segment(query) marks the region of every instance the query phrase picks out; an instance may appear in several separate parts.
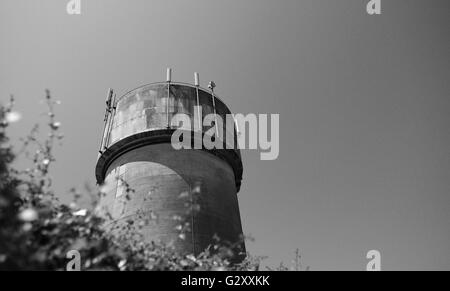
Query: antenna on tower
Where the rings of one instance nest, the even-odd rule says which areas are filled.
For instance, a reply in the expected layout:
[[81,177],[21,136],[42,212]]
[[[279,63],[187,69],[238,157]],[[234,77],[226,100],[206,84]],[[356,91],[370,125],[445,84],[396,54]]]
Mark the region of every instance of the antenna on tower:
[[199,87],[199,74],[196,72],[194,72],[194,83],[196,87]]
[[106,107],[107,105],[106,110],[109,112],[111,109],[113,96],[114,92],[113,89],[109,88],[106,100]]
[[166,82],[170,83],[171,81],[172,74],[172,70],[171,68],[167,68],[166,77]]
[[170,85],[172,77],[172,70],[171,68],[167,68],[166,74],[167,90],[166,114],[167,116],[167,129],[170,129],[169,109],[170,93]]
[[214,113],[215,123],[215,129],[216,135],[215,133],[215,138],[218,138],[219,136],[219,134],[217,122],[217,116],[215,100],[214,87],[215,89],[216,85],[214,81],[210,81],[208,85],[208,88],[211,89],[212,96],[212,100]]
[[199,85],[200,87],[199,74],[196,72],[194,72],[194,82],[196,89],[197,106],[198,126],[198,130],[201,131],[202,131],[202,126],[201,109],[199,97]]
[[214,81],[210,81],[208,85],[208,88],[211,89],[211,90],[214,94],[214,89],[216,86],[215,82]]
[[99,153],[102,154],[104,149],[106,149],[107,139],[107,133],[105,137],[105,133],[106,133],[108,128],[110,115],[114,106],[115,99],[114,96],[114,92],[112,88],[109,88],[108,91],[106,99],[106,107],[104,119],[104,126],[101,144],[100,147]]

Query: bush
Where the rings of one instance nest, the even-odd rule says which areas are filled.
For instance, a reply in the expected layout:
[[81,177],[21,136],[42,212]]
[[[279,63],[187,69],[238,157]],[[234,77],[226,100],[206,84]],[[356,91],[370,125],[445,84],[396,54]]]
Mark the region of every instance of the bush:
[[[104,229],[104,218],[99,216],[95,202],[99,199],[93,199],[94,203],[90,209],[81,209],[77,204],[79,198],[84,195],[74,192],[74,202],[69,205],[61,204],[52,191],[52,181],[48,171],[55,160],[52,151],[55,143],[63,138],[60,129],[61,124],[55,120],[54,108],[59,102],[53,100],[47,90],[45,99],[48,107],[48,137],[43,141],[39,141],[39,125],[35,126],[27,137],[23,140],[23,148],[18,152],[31,160],[32,167],[22,171],[14,170],[11,165],[14,159],[14,155],[6,134],[9,124],[19,120],[21,115],[13,110],[14,97],[8,106],[0,107],[0,270],[64,270],[77,265],[67,264],[70,260],[65,256],[80,254],[82,270],[258,270],[260,258],[254,258],[248,255],[244,261],[238,264],[231,264],[230,261],[234,254],[234,248],[219,241],[197,256],[179,254],[171,247],[155,242],[147,243],[140,239],[140,229],[144,224],[131,222],[113,235]],[[101,189],[86,194],[96,198],[102,196]]]

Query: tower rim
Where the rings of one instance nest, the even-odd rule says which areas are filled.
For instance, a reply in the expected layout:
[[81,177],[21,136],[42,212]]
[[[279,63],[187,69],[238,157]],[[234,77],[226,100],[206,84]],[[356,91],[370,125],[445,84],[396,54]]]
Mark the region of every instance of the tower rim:
[[[148,145],[166,143],[171,143],[172,134],[177,130],[175,129],[161,129],[157,130],[151,130],[137,133],[124,138],[116,142],[99,154],[95,169],[96,180],[99,185],[103,183],[108,169],[113,162],[122,155],[134,149]],[[236,189],[238,193],[241,187],[243,171],[243,166],[241,157],[238,151],[231,149],[226,149],[224,142],[224,149],[208,149],[204,148],[191,150],[200,150],[216,156],[225,161],[232,169],[234,173]],[[203,137],[205,133],[202,133],[202,139]],[[191,130],[187,132],[193,133]]]
[[[158,82],[153,82],[141,85],[137,87],[126,92],[116,99],[116,102],[118,102],[125,97],[131,93],[135,91],[143,88],[148,86],[157,85],[168,85],[166,84],[175,85],[186,86],[192,88],[197,88],[202,91],[211,95],[213,94],[213,92],[210,90],[200,86],[197,86],[193,84],[185,82],[175,82],[171,81],[171,82],[164,81],[160,81]],[[218,95],[214,92],[214,97],[225,105],[229,109],[225,102],[223,101],[221,97],[217,96]]]

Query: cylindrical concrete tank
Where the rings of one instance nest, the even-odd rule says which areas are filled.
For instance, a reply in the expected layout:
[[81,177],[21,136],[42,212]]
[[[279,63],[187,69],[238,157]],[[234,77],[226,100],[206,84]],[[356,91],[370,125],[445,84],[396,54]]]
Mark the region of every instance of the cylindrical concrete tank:
[[[224,103],[208,90],[188,84],[176,83],[153,83],[133,90],[117,99],[110,96],[109,108],[105,117],[105,127],[100,154],[96,168],[97,183],[107,185],[106,194],[102,199],[101,204],[111,214],[112,224],[121,224],[130,221],[148,221],[143,228],[146,241],[160,241],[164,243],[172,243],[180,252],[197,254],[214,242],[213,237],[217,236],[224,241],[235,243],[241,239],[242,231],[237,195],[242,181],[242,163],[239,150],[235,141],[232,149],[189,149],[175,150],[171,143],[172,134],[177,128],[171,119],[178,113],[183,113],[190,117],[192,124],[200,122],[194,118],[200,105],[202,117],[214,112],[225,120],[225,116],[231,113]],[[181,236],[179,217],[187,218],[190,228]],[[224,132],[233,136],[237,140],[234,126],[227,128],[224,121]],[[195,196],[196,212],[186,208],[193,207],[193,192],[199,192]],[[207,132],[210,127],[202,126],[199,131],[201,136]],[[245,251],[245,246],[241,242],[241,248]],[[187,198],[191,203],[186,203]]]

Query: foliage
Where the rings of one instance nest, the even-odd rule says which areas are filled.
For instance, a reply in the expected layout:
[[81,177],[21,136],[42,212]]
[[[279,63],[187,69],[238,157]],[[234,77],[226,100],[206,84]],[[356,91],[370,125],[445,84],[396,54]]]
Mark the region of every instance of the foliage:
[[[214,238],[215,243],[198,256],[179,254],[172,246],[154,242],[149,243],[142,239],[142,229],[148,222],[144,220],[138,223],[131,221],[112,232],[106,230],[105,223],[108,216],[97,204],[102,194],[104,187],[94,190],[87,188],[84,194],[71,190],[75,200],[68,205],[61,204],[52,190],[52,180],[49,174],[50,168],[55,161],[53,154],[54,144],[64,138],[60,132],[61,124],[55,120],[54,107],[61,102],[54,101],[47,89],[45,99],[48,110],[47,137],[40,141],[39,125],[34,126],[26,138],[22,139],[23,146],[16,155],[22,155],[29,159],[33,166],[21,171],[16,170],[11,166],[15,157],[7,136],[6,131],[9,125],[20,120],[21,114],[13,110],[14,100],[12,95],[7,106],[0,106],[0,270],[66,270],[69,260],[66,255],[73,250],[79,251],[81,259],[81,270],[209,270],[258,270],[263,257],[254,257],[244,253],[245,259],[239,263],[231,263],[239,250],[240,242],[231,245]],[[179,238],[183,239],[190,226],[188,221],[189,211],[199,211],[194,199],[199,189],[194,189],[192,193],[181,193],[180,198],[189,197],[187,209],[186,217],[175,217],[179,224]],[[294,266],[289,268],[282,264],[274,270],[301,270],[300,257],[297,249]],[[92,204],[89,210],[78,206],[80,198],[85,196],[91,197]],[[126,189],[126,197],[134,192],[125,181],[120,181]]]
[[[9,105],[0,109],[0,270],[64,270],[68,261],[66,254],[72,250],[76,250],[81,254],[81,270],[254,270],[258,268],[259,259],[248,256],[241,264],[230,264],[234,248],[218,242],[197,256],[179,254],[172,247],[155,242],[147,243],[141,239],[140,229],[144,224],[129,223],[113,234],[105,230],[104,224],[105,220],[93,206],[93,210],[81,209],[76,202],[82,195],[75,192],[74,202],[69,205],[61,204],[52,191],[52,181],[49,174],[50,167],[55,160],[53,153],[55,142],[62,139],[60,132],[60,123],[55,120],[54,108],[59,102],[53,100],[47,90],[45,100],[48,107],[48,137],[43,141],[39,140],[39,125],[35,126],[27,137],[23,140],[23,148],[18,152],[29,159],[33,166],[22,171],[13,170],[11,166],[14,156],[6,135],[6,130],[10,122],[18,121],[20,114],[12,110],[14,101],[12,97]],[[94,193],[88,193],[92,196],[99,197],[102,193],[101,188]],[[187,229],[184,224],[180,229],[180,238]],[[127,193],[132,192],[127,186]]]

